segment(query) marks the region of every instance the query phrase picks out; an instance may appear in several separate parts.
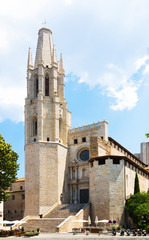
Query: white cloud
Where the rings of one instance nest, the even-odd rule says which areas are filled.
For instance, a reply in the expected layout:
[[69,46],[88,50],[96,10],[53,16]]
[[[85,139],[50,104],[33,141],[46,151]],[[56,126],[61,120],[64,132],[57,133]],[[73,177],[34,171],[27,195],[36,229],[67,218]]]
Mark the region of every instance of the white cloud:
[[26,95],[25,90],[26,88],[22,86],[22,87],[9,86],[0,85],[0,121],[2,121],[5,119],[10,119],[16,122],[23,121],[24,117],[24,107],[23,107],[25,102],[24,101]]
[[136,70],[139,70],[142,66],[146,64],[146,60],[149,60],[149,56],[145,55],[144,57],[140,58],[136,61]]
[[41,7],[45,5],[47,2],[47,0],[38,0],[38,4],[37,1],[33,0],[19,1],[21,0],[4,0],[6,1],[1,1],[0,14],[1,17],[6,17],[15,19],[19,20],[21,19],[25,19],[29,17],[32,18],[37,14]]
[[116,99],[116,103],[109,107],[111,107],[111,109],[116,110],[122,110],[126,109],[130,110],[135,107],[138,101],[137,91],[138,87],[133,85],[132,83],[128,83],[121,89],[117,90],[113,88],[109,88],[108,91],[108,96],[109,96]]
[[63,2],[67,5],[72,5],[73,1],[71,0],[66,0]]
[[[1,34],[0,43],[0,54],[4,53],[1,58],[1,69],[11,80],[8,87],[3,86],[0,80],[0,113],[1,118],[22,119],[23,114],[24,96],[27,88],[21,85],[21,81],[25,81],[25,74],[26,68],[23,67],[27,54],[27,46],[36,49],[37,38],[38,36],[35,31],[42,26],[42,22],[46,19],[47,25],[53,32],[54,41],[56,45],[57,52],[62,50],[64,58],[64,66],[67,75],[70,71],[80,78],[79,83],[86,83],[92,88],[96,86],[100,87],[103,93],[113,98],[116,102],[111,107],[115,110],[130,109],[128,95],[131,95],[131,109],[138,102],[137,91],[140,87],[134,82],[129,80],[133,72],[135,59],[137,59],[148,46],[149,33],[146,29],[146,24],[149,20],[149,16],[148,12],[149,6],[149,2],[136,0],[129,1],[109,0],[95,0],[94,3],[90,0],[54,0],[38,0],[38,4],[36,0],[28,0],[24,1],[16,0],[7,0],[1,1],[0,14],[0,30]],[[144,69],[141,74],[149,74],[149,66],[146,62],[149,58],[146,56],[136,61],[136,67],[137,71],[144,65]],[[16,106],[17,116],[12,116],[11,110]],[[25,73],[17,74],[23,68]]]
[[[107,71],[93,82],[92,81],[89,77],[89,75],[87,72],[83,73],[79,81],[79,83],[80,83],[84,82],[90,86],[99,86],[100,88],[100,95],[101,93],[111,98],[115,99],[115,102],[109,107],[112,109],[116,111],[121,111],[126,109],[130,110],[134,108],[136,105],[138,101],[138,95],[137,90],[139,89],[141,82],[143,78],[143,70],[141,74],[142,79],[140,79],[137,81],[132,79],[126,74],[124,70],[122,70],[119,66],[112,64],[108,64],[106,69]],[[137,61],[138,65],[137,66],[139,71],[148,58],[149,57],[145,57],[140,60]],[[148,64],[147,66],[146,64],[146,69],[149,68]]]
[[126,76],[126,75],[122,69],[117,66],[111,64],[109,65],[108,66],[108,72],[104,73],[99,79],[98,81],[99,81],[101,91],[109,97],[111,97],[115,99],[115,103],[109,107],[114,110],[122,110],[127,109],[129,110],[135,107],[138,100],[137,91],[137,90],[139,86],[138,84],[133,83],[133,81],[130,81],[128,76]]

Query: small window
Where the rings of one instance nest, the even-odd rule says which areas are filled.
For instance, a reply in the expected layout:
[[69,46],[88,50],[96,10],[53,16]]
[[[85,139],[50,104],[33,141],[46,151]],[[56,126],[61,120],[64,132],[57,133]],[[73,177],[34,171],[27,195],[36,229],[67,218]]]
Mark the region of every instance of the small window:
[[23,210],[21,210],[21,213],[23,213]]
[[36,138],[34,138],[34,142],[36,142]]
[[82,142],[86,142],[86,137],[83,137],[82,140]]
[[74,139],[74,144],[77,144],[78,143],[78,139]]
[[25,194],[22,194],[22,198],[24,201],[25,197]]
[[33,119],[33,136],[37,136],[37,117],[36,117],[34,118]]
[[38,93],[38,77],[36,75],[35,82],[35,97],[37,97]]
[[10,214],[10,210],[8,210],[8,214]]
[[20,186],[20,190],[24,189],[23,188],[23,186]]
[[102,141],[103,140],[103,136],[101,136]]
[[15,195],[12,195],[12,200],[15,200]]
[[120,160],[118,159],[113,159],[113,164],[120,164]]
[[98,165],[102,165],[105,164],[105,159],[102,159],[98,161]]
[[47,137],[47,141],[49,141],[49,137]]
[[15,210],[14,212],[16,215],[17,211],[17,210]]
[[49,96],[49,79],[48,74],[45,78],[45,96]]

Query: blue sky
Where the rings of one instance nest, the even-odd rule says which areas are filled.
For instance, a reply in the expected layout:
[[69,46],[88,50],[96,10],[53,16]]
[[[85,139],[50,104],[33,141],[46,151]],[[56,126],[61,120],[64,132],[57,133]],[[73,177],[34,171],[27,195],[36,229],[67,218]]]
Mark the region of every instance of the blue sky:
[[38,35],[38,30],[43,26],[42,24],[46,19],[46,26],[52,30],[58,59],[61,51],[63,55],[65,73],[65,95],[69,110],[72,112],[72,127],[79,126],[98,121],[107,120],[109,124],[109,135],[130,151],[133,153],[140,152],[140,142],[147,141],[144,134],[149,131],[148,121],[149,117],[148,103],[149,97],[149,33],[148,29],[149,17],[149,0],[88,0],[28,0],[24,1],[16,0],[6,0],[1,2],[0,15],[0,30],[1,34],[0,43],[0,132],[4,137],[6,141],[11,143],[14,150],[16,150],[19,154],[20,169],[18,173],[18,177],[24,177],[24,101],[26,94],[26,76],[28,48],[31,47],[33,59],[35,55]]

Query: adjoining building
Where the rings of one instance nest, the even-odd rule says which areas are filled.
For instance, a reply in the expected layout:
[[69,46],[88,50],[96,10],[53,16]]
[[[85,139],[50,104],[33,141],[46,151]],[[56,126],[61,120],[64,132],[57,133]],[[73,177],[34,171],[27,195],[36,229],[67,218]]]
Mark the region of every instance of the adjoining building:
[[25,211],[24,216],[28,218],[28,225],[39,225],[44,232],[42,223],[46,221],[46,227],[54,217],[63,223],[55,223],[55,230],[58,225],[59,231],[67,231],[71,229],[70,225],[71,217],[66,220],[66,214],[62,221],[62,214],[60,217],[60,209],[70,210],[68,216],[72,215],[73,209],[79,209],[83,207],[84,215],[80,215],[82,219],[87,218],[85,211],[87,210],[89,215],[91,216],[92,224],[94,224],[96,215],[100,221],[103,219],[116,220],[117,224],[125,224],[124,210],[125,200],[134,193],[134,183],[136,171],[138,174],[141,191],[148,191],[149,187],[149,172],[147,169],[147,164],[144,163],[108,135],[108,122],[104,120],[89,125],[71,129],[71,113],[67,108],[67,104],[64,97],[64,82],[65,72],[63,66],[62,54],[58,62],[55,47],[53,43],[51,30],[42,27],[39,32],[34,67],[32,61],[31,49],[29,48],[27,74],[27,96],[25,102]]
[[141,152],[136,154],[135,155],[143,162],[148,165],[149,165],[149,142],[142,142],[141,145]]
[[21,179],[16,180],[16,182],[12,183],[7,193],[10,193],[10,197],[9,198],[5,203],[4,201],[4,220],[8,220],[11,221],[16,220],[20,220],[22,219],[24,215],[25,203],[25,179],[23,178],[19,178]]

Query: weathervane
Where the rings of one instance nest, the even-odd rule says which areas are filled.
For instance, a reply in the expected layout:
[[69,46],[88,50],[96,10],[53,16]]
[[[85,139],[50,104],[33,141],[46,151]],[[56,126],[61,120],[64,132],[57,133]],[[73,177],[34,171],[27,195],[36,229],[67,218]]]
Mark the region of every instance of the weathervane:
[[45,19],[44,22],[42,24],[45,28],[47,23]]

